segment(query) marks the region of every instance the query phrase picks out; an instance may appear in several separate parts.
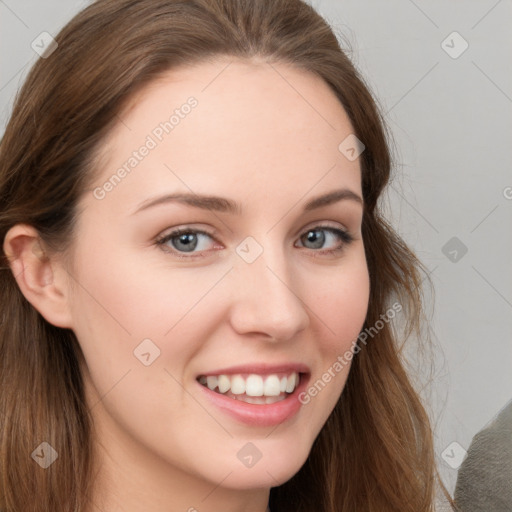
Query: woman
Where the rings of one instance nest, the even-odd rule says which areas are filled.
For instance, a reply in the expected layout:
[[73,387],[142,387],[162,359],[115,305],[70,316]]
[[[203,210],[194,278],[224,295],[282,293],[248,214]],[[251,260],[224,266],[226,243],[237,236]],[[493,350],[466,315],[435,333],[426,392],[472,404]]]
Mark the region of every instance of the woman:
[[429,420],[405,371],[398,347],[421,323],[421,264],[379,213],[378,199],[389,179],[391,163],[383,121],[368,90],[323,19],[301,0],[258,1],[224,0],[98,0],[73,19],[35,65],[17,99],[0,148],[1,233],[3,242],[1,361],[2,464],[1,511],[70,511],[266,511],[432,511],[437,476]]

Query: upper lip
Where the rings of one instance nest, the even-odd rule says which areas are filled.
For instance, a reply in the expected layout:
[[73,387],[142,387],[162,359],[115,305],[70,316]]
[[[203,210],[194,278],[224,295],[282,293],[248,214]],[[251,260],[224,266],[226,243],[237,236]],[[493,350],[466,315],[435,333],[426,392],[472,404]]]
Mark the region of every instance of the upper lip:
[[246,374],[252,374],[267,375],[284,372],[289,373],[295,372],[298,373],[310,373],[310,370],[308,366],[302,363],[286,363],[280,364],[256,363],[240,365],[206,371],[200,374],[205,376],[212,375],[223,375]]

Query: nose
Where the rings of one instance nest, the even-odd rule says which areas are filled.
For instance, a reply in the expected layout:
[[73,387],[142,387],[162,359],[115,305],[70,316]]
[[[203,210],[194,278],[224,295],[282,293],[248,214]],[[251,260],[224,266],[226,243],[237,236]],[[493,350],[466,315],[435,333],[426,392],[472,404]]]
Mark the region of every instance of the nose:
[[254,334],[263,335],[276,341],[284,341],[292,339],[309,325],[310,320],[307,303],[301,295],[305,291],[300,289],[300,275],[291,273],[290,264],[285,261],[285,255],[277,252],[264,251],[258,259],[250,264],[240,259],[235,266],[232,278],[235,282],[233,289],[231,313],[231,323],[236,332],[241,335]]

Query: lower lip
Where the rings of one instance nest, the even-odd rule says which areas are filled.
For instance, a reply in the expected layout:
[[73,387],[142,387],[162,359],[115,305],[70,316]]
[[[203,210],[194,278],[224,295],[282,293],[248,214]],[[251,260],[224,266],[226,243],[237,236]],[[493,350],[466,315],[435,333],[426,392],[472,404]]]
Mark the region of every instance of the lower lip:
[[239,400],[233,399],[211,390],[198,382],[197,383],[211,402],[224,412],[238,421],[253,426],[274,426],[282,423],[288,420],[298,413],[302,405],[298,398],[300,394],[307,386],[308,375],[302,374],[299,385],[290,396],[289,394],[284,400],[270,404],[250,404]]

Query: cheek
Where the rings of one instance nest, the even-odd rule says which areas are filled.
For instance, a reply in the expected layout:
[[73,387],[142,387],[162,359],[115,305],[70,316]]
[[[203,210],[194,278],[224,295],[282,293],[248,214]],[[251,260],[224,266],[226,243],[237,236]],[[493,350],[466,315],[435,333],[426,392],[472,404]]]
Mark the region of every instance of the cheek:
[[130,336],[134,340],[153,336],[160,339],[171,332],[191,314],[198,303],[202,301],[223,272],[191,268],[166,267],[162,261],[155,262],[149,257],[145,263],[142,257],[129,252],[117,251],[112,248],[91,258],[83,251],[81,261],[77,261],[79,292],[74,303],[75,317],[81,317],[86,310],[90,316],[88,320],[121,334]]
[[370,281],[365,258],[354,260],[354,264],[342,267],[335,277],[324,283],[322,292],[311,297],[312,309],[319,314],[316,323],[322,334],[318,334],[316,347],[318,360],[318,364],[302,399],[305,406],[317,420],[315,432],[319,431],[331,412],[343,391],[352,363],[354,346],[364,324],[368,307]]
[[[127,372],[131,372],[127,380],[131,382],[140,378],[140,388],[169,386],[169,374],[181,381],[185,380],[188,364],[214,330],[214,324],[219,318],[218,290],[215,285],[225,273],[225,269],[179,268],[165,267],[161,262],[141,264],[141,259],[129,254],[118,252],[112,247],[94,255],[84,250],[76,264],[78,285],[73,301],[74,330],[82,348],[91,378],[100,395],[107,393]],[[130,392],[135,399],[137,388]]]
[[348,266],[344,269],[340,267],[340,272],[323,284],[321,292],[311,296],[311,309],[317,313],[319,324],[323,326],[324,333],[322,346],[331,356],[335,353],[345,352],[357,338],[364,323],[368,308],[370,280],[365,260],[358,260],[356,265]]

